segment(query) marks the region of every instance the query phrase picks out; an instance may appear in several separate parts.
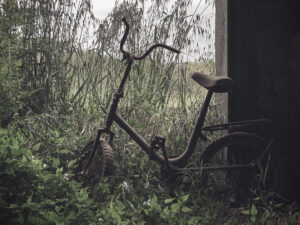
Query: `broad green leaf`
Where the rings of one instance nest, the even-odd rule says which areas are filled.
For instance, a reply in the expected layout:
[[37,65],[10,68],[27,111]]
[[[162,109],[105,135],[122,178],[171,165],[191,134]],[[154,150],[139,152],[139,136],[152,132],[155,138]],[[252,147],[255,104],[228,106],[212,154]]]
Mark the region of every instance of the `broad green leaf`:
[[18,148],[19,147],[18,142],[14,137],[11,137],[11,141],[12,145],[14,148]]
[[185,206],[183,206],[181,210],[181,211],[185,213],[194,211],[192,209]]
[[253,214],[250,218],[250,220],[252,223],[253,225],[255,223],[256,219],[256,218]]
[[65,138],[66,137],[61,137],[59,138],[55,141],[59,144],[63,143]]
[[252,205],[251,211],[251,215],[257,215],[257,211],[258,212],[256,207],[253,203]]
[[248,210],[242,210],[241,213],[245,215],[250,215],[250,211]]
[[170,213],[170,209],[169,211],[168,207],[167,207],[163,209],[163,214],[165,215],[169,215]]
[[71,160],[68,164],[67,167],[69,168],[73,167],[73,166],[77,161],[77,159],[73,159],[75,160]]
[[145,216],[146,214],[148,216],[149,215],[149,211],[146,209],[144,209]]
[[60,160],[57,158],[56,157],[53,161],[53,167],[56,167],[54,168],[58,167],[59,163],[60,165]]
[[112,218],[114,218],[117,222],[118,223],[122,222],[121,221],[120,215],[113,209],[115,208],[111,208],[110,210]]
[[56,171],[56,175],[61,174],[63,170],[62,166],[60,169],[59,167]]
[[56,213],[60,213],[61,207],[57,206],[55,206],[55,209]]
[[56,138],[58,138],[60,134],[58,130],[54,130],[54,134]]
[[10,204],[10,206],[8,207],[13,208],[19,208],[19,205],[15,204]]
[[23,144],[25,142],[24,138],[21,134],[20,132],[17,132],[18,139],[21,144]]
[[156,207],[157,203],[157,196],[155,195],[151,198],[150,207],[154,209]]
[[180,203],[175,203],[171,205],[171,211],[175,213],[177,213],[179,211],[180,207]]
[[174,201],[175,198],[171,198],[169,199],[165,199],[164,203],[165,202],[167,204],[173,201]]
[[58,203],[66,202],[68,199],[66,198],[59,198],[61,199],[56,199],[55,202]]
[[121,210],[125,209],[127,207],[119,200],[115,200],[116,204],[118,209]]
[[70,150],[69,150],[63,149],[65,150],[60,150],[59,153],[62,154],[66,154],[70,153]]
[[24,149],[25,154],[27,158],[31,158],[32,157],[32,153],[30,149]]
[[27,199],[26,203],[27,201],[27,204],[30,204],[32,200],[32,195],[30,195]]
[[22,163],[26,163],[27,161],[27,159],[25,155],[23,155],[21,161]]
[[186,194],[188,195],[184,195],[182,198],[182,202],[183,200],[184,202],[188,200],[189,196],[189,194]]
[[34,151],[38,151],[40,147],[41,143],[37,143],[39,144],[36,144],[33,148]]

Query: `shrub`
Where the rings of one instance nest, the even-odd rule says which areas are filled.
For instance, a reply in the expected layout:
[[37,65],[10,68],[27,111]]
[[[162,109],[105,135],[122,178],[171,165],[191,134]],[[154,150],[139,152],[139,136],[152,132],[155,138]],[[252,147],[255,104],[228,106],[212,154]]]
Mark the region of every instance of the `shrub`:
[[[83,224],[92,223],[94,216],[92,208],[92,201],[88,196],[88,191],[75,181],[70,179],[73,174],[69,171],[64,169],[59,163],[59,158],[53,158],[52,169],[36,154],[40,147],[39,143],[34,146],[30,149],[26,139],[19,130],[12,128],[5,130],[0,129],[0,167],[1,171],[0,176],[0,205],[1,215],[0,223],[11,224]],[[73,161],[67,166],[72,167]]]

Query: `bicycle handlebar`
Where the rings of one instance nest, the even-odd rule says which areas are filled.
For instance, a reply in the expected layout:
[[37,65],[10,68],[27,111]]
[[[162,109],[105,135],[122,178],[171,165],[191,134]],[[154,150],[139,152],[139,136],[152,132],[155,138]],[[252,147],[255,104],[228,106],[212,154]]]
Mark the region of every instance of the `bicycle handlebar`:
[[[161,47],[171,51],[178,54],[180,53],[180,51],[174,48],[164,44],[162,44],[158,43],[160,44],[155,44],[150,47],[142,56],[134,56],[133,54],[133,58],[136,60],[141,60],[145,58],[147,56],[156,48]],[[127,21],[125,17],[123,17],[122,20],[126,27],[124,34],[121,40],[120,47],[121,52],[123,53],[123,57],[124,59],[128,59],[130,55],[130,53],[124,50],[123,47],[129,33],[130,26]]]

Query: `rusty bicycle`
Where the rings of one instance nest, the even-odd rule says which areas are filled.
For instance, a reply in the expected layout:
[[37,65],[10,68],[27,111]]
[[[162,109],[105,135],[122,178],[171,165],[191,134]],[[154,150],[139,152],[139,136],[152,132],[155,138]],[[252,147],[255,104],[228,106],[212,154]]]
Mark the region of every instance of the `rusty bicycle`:
[[[112,101],[107,117],[105,127],[98,130],[96,137],[83,148],[76,172],[78,177],[81,177],[84,182],[95,183],[105,176],[112,175],[113,171],[113,151],[111,145],[115,136],[111,129],[114,122],[127,133],[141,148],[148,155],[150,160],[156,161],[162,165],[162,171],[170,177],[174,176],[186,166],[188,161],[195,151],[199,138],[205,141],[209,140],[203,132],[212,132],[222,130],[227,130],[225,135],[213,141],[203,150],[201,154],[203,181],[205,188],[215,191],[236,190],[241,188],[261,185],[265,190],[276,192],[280,191],[282,184],[282,173],[281,166],[277,158],[272,155],[271,150],[275,137],[275,130],[271,121],[263,119],[228,123],[203,127],[206,116],[213,93],[225,93],[231,90],[233,86],[233,80],[228,77],[222,76],[211,76],[196,72],[191,76],[198,84],[207,89],[207,94],[191,134],[188,144],[181,154],[173,156],[167,154],[165,143],[165,138],[158,135],[149,143],[130,126],[117,112],[119,102],[123,95],[124,87],[132,66],[135,60],[142,60],[150,54],[155,48],[163,48],[177,54],[181,52],[174,48],[164,44],[155,44],[148,49],[142,56],[137,56],[125,50],[124,45],[130,29],[130,26],[124,17],[122,20],[125,26],[125,31],[120,44],[120,50],[127,65],[121,81]],[[270,138],[265,138],[253,132],[244,131],[248,128],[256,128],[260,126],[266,126],[274,131]],[[108,137],[107,140],[103,137],[104,133]]]

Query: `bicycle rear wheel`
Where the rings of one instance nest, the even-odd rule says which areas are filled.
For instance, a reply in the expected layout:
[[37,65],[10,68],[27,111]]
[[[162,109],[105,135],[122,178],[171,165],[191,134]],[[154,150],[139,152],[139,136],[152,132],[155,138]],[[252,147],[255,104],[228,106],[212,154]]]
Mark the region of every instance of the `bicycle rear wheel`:
[[102,138],[98,143],[95,153],[88,167],[84,169],[88,161],[91,152],[93,148],[94,141],[90,141],[83,149],[82,152],[83,152],[78,162],[78,166],[75,170],[77,180],[82,182],[86,185],[93,185],[97,183],[103,176],[110,176],[113,172],[113,152],[111,147],[109,143]]
[[284,182],[282,179],[284,178],[283,167],[278,159],[270,154],[265,154],[262,160],[258,160],[266,148],[268,144],[265,139],[255,134],[240,132],[236,132],[227,135],[211,143],[205,150],[202,155],[203,163],[203,167],[214,167],[238,165],[255,164],[255,166],[243,168],[212,170],[203,170],[203,174],[202,179],[203,185],[206,190],[222,197],[236,197],[240,199],[249,197],[252,191],[265,191],[277,193],[281,193]]

